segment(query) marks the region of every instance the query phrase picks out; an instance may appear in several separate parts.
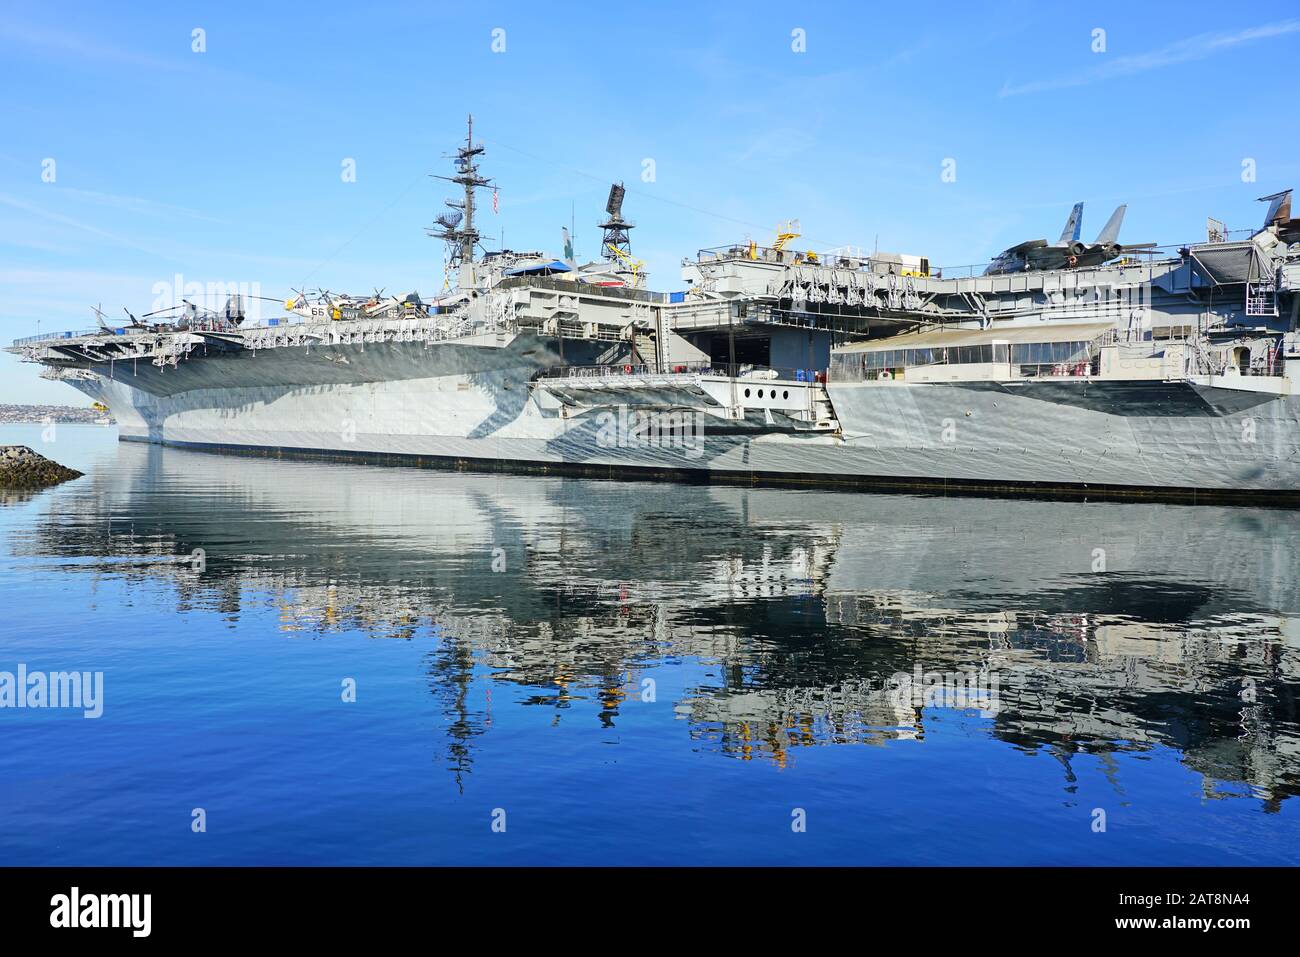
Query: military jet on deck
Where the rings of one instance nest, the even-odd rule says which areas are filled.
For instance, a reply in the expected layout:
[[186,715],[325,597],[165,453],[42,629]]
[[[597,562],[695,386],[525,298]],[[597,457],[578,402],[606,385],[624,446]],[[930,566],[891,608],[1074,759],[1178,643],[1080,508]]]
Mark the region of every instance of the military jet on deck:
[[1288,189],[1263,197],[1259,201],[1270,203],[1265,219],[1263,228],[1275,227],[1279,237],[1288,244],[1300,242],[1300,219],[1292,219],[1292,189]]
[[1101,265],[1127,252],[1153,249],[1156,243],[1119,244],[1118,236],[1126,210],[1126,204],[1117,208],[1092,244],[1083,243],[1080,239],[1083,203],[1074,206],[1058,241],[1052,245],[1043,239],[1031,240],[1009,248],[998,255],[984,272],[985,276],[1028,271],[1072,268]]

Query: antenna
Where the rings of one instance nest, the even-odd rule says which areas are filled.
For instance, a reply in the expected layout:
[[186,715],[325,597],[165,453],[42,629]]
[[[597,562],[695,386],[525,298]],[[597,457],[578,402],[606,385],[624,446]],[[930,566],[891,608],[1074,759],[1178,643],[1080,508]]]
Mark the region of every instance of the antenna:
[[475,247],[479,244],[480,235],[474,224],[475,202],[475,189],[494,185],[492,180],[479,175],[478,157],[486,151],[483,146],[474,142],[472,136],[472,114],[467,118],[467,135],[464,146],[458,148],[454,157],[455,176],[434,176],[463,186],[463,200],[445,200],[450,211],[436,218],[437,225],[426,230],[429,235],[445,240],[449,247],[448,264],[468,265],[474,262]]
[[616,183],[611,185],[609,195],[606,206],[606,210],[612,219],[621,219],[621,214],[622,206],[626,191],[622,183]]
[[630,231],[635,225],[625,221],[622,216],[622,207],[626,191],[624,185],[620,182],[611,185],[606,207],[607,219],[599,225],[604,232],[602,244],[602,256],[611,261],[625,261],[630,255]]

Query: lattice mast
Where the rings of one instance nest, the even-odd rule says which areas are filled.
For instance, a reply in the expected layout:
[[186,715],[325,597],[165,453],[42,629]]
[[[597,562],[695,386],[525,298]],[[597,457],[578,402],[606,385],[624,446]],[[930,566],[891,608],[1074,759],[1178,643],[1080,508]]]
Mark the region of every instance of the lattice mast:
[[613,261],[626,262],[630,256],[630,231],[635,225],[624,220],[622,216],[622,207],[626,190],[622,183],[616,183],[611,185],[606,207],[607,218],[598,225],[603,231],[602,254],[604,258]]
[[458,267],[460,287],[468,288],[475,284],[474,268],[476,247],[479,243],[480,235],[475,225],[476,193],[477,188],[494,187],[493,181],[480,175],[478,159],[485,151],[484,145],[474,143],[472,135],[472,114],[467,119],[467,135],[464,145],[458,148],[454,156],[456,175],[434,177],[462,185],[464,198],[445,200],[449,211],[437,217],[435,226],[428,229],[429,234],[448,243],[448,265]]

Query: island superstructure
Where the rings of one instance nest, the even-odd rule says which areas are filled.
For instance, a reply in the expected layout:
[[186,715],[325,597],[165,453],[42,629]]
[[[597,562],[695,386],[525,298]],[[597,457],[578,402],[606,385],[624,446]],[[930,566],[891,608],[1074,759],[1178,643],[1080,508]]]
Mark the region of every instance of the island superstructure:
[[191,307],[169,322],[31,337],[9,348],[111,409],[123,439],[250,453],[336,456],[405,464],[586,474],[940,490],[1034,491],[1046,494],[1300,501],[1300,335],[1300,222],[1291,218],[1290,191],[1273,195],[1262,227],[1233,240],[1221,232],[1182,247],[1119,247],[1107,262],[944,276],[923,257],[796,250],[797,228],[787,228],[771,246],[750,241],[702,251],[683,263],[684,293],[654,293],[632,247],[621,184],[610,190],[600,259],[580,265],[571,255],[484,249],[474,222],[475,192],[491,185],[478,169],[484,148],[470,134],[456,155],[453,181],[464,189],[432,231],[449,244],[456,285],[436,298],[298,294],[286,304],[288,315],[252,324],[237,296],[218,315]]

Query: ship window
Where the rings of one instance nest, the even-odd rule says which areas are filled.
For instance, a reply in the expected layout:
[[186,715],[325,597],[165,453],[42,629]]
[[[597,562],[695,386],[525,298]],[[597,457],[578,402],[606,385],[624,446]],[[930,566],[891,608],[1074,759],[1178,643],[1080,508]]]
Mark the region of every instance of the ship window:
[[789,397],[789,391],[787,390],[783,390],[783,399],[788,399]]
[[1019,364],[1042,364],[1071,362],[1086,357],[1088,343],[1076,342],[1027,343],[1012,345],[1012,362]]
[[943,361],[953,364],[967,364],[984,363],[992,361],[993,352],[991,345],[974,345],[972,346],[952,346],[935,351],[944,355]]
[[[962,364],[985,363],[996,361],[1007,361],[1007,348],[1004,344],[996,347],[990,344],[967,346],[956,346],[899,350],[882,350],[865,353],[862,358],[862,370],[892,369],[946,363]],[[844,365],[842,371],[859,372]]]
[[832,355],[832,371],[846,379],[860,380],[877,371],[946,363],[952,364],[1001,363],[1009,362],[1027,365],[1074,363],[1088,359],[1089,342],[1084,341],[1021,343],[1009,345],[1005,343],[891,350],[883,349],[854,354]]
[[744,391],[744,397],[749,398],[751,394],[751,390],[747,387]]
[[758,398],[761,399],[764,397],[764,390],[760,389],[759,388],[757,395]]

